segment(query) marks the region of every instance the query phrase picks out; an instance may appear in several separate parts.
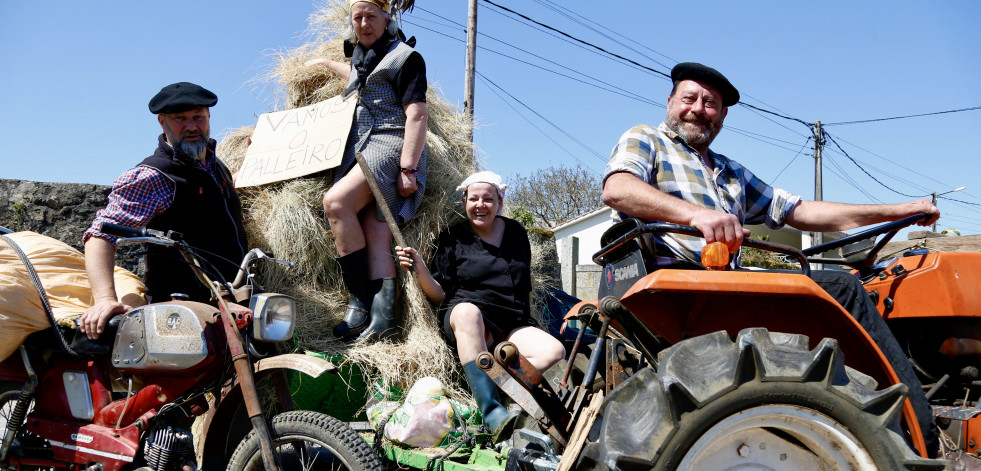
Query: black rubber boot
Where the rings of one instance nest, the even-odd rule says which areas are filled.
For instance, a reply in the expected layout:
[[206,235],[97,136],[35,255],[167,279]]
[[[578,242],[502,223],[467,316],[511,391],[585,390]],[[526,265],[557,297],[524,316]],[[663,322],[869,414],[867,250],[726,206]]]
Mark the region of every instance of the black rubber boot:
[[340,264],[342,280],[350,294],[347,309],[343,321],[332,329],[334,336],[340,338],[348,338],[356,336],[368,326],[370,303],[371,299],[368,294],[368,264],[367,249],[364,248],[335,259]]
[[371,280],[371,291],[376,292],[371,300],[370,319],[370,324],[355,341],[391,340],[399,335],[401,329],[397,324],[394,308],[396,277]]
[[508,438],[512,434],[516,419],[520,415],[520,411],[510,411],[500,403],[499,389],[496,384],[473,360],[463,365],[464,372],[475,400],[481,412],[485,424],[490,428],[493,442],[497,443]]

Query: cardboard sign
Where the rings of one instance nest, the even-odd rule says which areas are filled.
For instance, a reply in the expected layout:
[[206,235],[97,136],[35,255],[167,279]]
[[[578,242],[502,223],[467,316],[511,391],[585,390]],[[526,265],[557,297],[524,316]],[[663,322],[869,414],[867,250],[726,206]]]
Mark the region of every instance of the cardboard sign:
[[259,117],[245,158],[236,177],[236,188],[266,184],[295,178],[335,167],[340,164],[352,122],[356,99],[342,100],[339,95],[322,102],[300,108],[263,114]]

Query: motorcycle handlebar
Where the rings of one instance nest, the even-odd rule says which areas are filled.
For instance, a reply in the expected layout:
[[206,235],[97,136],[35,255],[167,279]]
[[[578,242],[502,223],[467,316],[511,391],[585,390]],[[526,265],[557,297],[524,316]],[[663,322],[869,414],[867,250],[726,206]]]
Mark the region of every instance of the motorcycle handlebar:
[[248,267],[255,259],[269,261],[284,265],[290,268],[296,266],[295,262],[288,261],[274,258],[272,252],[266,252],[259,248],[252,248],[246,255],[241,263],[240,268],[236,277],[232,283],[233,288],[241,286],[243,284],[248,273]]
[[143,237],[148,237],[147,229],[139,229],[107,222],[102,222],[99,226],[99,231],[106,234],[114,236],[126,238]]
[[181,234],[172,231],[165,234],[161,231],[146,228],[138,229],[126,226],[105,222],[100,222],[98,230],[103,233],[121,238],[119,243],[148,243],[166,246],[172,246],[176,244],[176,240],[181,240]]
[[[171,246],[175,245],[175,238],[181,240],[181,234],[171,231],[166,234],[160,231],[146,228],[139,229],[113,223],[101,222],[99,226],[99,231],[106,234],[122,238],[131,242],[146,242],[161,245]],[[249,265],[256,259],[274,262],[291,268],[295,266],[294,262],[273,258],[272,252],[266,252],[258,248],[254,248],[246,254],[241,263],[239,271],[231,285],[235,287],[241,286],[247,276]]]

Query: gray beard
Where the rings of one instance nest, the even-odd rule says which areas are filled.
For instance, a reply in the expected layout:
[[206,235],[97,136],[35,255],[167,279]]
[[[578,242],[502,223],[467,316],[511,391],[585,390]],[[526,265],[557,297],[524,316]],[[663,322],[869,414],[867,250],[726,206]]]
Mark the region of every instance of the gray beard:
[[679,118],[668,117],[666,121],[667,126],[679,135],[685,143],[694,148],[703,147],[708,147],[718,134],[719,129],[709,129],[703,132],[683,125],[687,123]]
[[188,156],[200,159],[204,154],[207,147],[208,137],[204,135],[202,140],[191,142],[184,141],[183,139],[178,142],[176,148],[178,151]]

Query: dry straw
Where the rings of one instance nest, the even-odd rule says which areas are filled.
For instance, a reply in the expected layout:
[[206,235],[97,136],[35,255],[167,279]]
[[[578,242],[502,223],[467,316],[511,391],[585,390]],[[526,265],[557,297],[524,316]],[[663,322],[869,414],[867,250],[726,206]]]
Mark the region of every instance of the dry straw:
[[[356,362],[371,380],[382,380],[406,389],[422,376],[434,376],[442,380],[455,398],[466,399],[467,395],[459,385],[459,362],[439,333],[434,312],[414,281],[404,270],[398,269],[400,298],[395,305],[406,331],[398,341],[348,345],[332,337],[331,328],[342,319],[347,297],[341,281],[332,234],[326,225],[322,207],[323,192],[329,187],[332,175],[327,173],[245,190],[241,193],[250,245],[270,249],[277,257],[297,262],[297,268],[287,271],[272,267],[260,277],[268,290],[286,293],[296,297],[299,311],[296,340],[298,349],[342,354],[346,361]],[[470,125],[461,111],[442,97],[437,87],[431,84],[426,96],[429,115],[427,138],[428,178],[424,201],[416,215],[402,230],[404,238],[428,260],[435,238],[440,231],[462,220],[459,210],[459,194],[454,191],[455,186],[478,167],[469,137]],[[276,89],[280,110],[310,105],[338,95],[346,86],[346,82],[323,67],[306,67],[306,60],[322,57],[345,62],[340,35],[346,22],[347,4],[323,3],[310,17],[309,42],[294,49],[275,54],[275,68],[258,82]],[[222,140],[218,152],[234,173],[241,165],[253,128],[245,127],[230,132]],[[536,248],[536,259],[540,259],[541,250]]]

